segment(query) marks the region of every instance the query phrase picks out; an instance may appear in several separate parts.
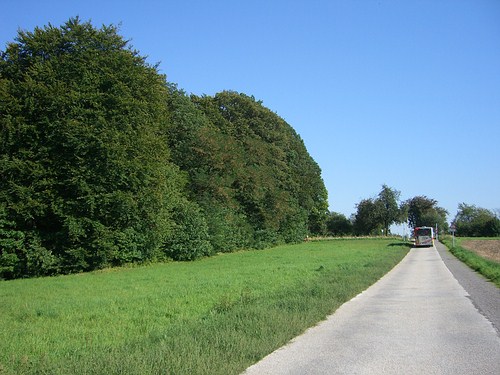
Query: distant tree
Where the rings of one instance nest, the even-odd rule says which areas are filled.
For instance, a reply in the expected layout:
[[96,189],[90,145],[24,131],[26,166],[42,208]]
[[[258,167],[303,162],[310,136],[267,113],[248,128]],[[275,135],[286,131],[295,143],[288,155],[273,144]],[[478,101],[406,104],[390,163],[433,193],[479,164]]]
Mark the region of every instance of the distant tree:
[[389,187],[384,184],[375,202],[376,215],[378,216],[384,230],[385,236],[389,235],[390,227],[393,223],[401,222],[401,215],[398,202],[399,201],[400,193],[399,191]]
[[402,203],[402,210],[406,210],[409,224],[412,228],[423,226],[429,226],[433,227],[437,224],[439,229],[447,231],[448,227],[447,220],[447,216],[448,212],[444,209],[438,206],[437,207],[438,202],[425,196],[416,196]]
[[469,205],[465,203],[461,203],[458,207],[458,211],[453,222],[455,223],[458,235],[462,236],[481,237],[479,236],[490,237],[500,236],[500,219],[491,211],[487,209],[477,207],[474,205]]
[[357,211],[353,219],[353,224],[355,233],[364,235],[371,234],[379,234],[383,232],[386,236],[390,234],[390,226],[395,223],[403,222],[404,220],[401,210],[398,203],[400,192],[383,184],[380,192],[376,198],[363,199],[356,207]]
[[357,211],[354,215],[354,219],[353,226],[355,234],[360,235],[379,234],[383,228],[378,212],[378,208],[376,203],[374,199],[367,198],[360,201],[356,206]]
[[353,234],[353,225],[351,221],[344,215],[340,213],[334,212],[330,212],[327,219],[326,224],[327,234],[334,236],[338,236],[351,235]]

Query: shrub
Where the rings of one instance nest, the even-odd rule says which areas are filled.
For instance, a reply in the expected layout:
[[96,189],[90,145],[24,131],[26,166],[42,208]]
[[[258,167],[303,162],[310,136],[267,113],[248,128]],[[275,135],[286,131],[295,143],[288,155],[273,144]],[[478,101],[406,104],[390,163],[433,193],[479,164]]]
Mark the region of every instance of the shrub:
[[183,204],[176,208],[173,217],[175,223],[172,230],[164,244],[165,253],[174,260],[188,261],[211,255],[214,249],[209,241],[208,227],[205,219],[198,205],[184,200]]

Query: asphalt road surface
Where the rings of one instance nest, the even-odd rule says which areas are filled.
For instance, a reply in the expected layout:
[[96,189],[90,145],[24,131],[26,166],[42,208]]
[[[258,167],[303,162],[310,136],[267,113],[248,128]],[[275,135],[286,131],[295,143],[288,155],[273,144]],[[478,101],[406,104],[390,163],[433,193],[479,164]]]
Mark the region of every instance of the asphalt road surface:
[[469,295],[469,297],[478,310],[490,320],[500,335],[500,289],[492,283],[487,281],[483,276],[473,271],[462,262],[452,255],[446,247],[440,243],[436,243],[436,247],[445,264]]
[[[342,306],[325,321],[312,328],[246,370],[245,375],[280,374],[378,374],[448,374],[453,375],[468,374],[500,374],[500,337],[492,321],[471,297],[446,265],[436,247],[430,248],[413,248],[397,266],[370,288]],[[500,294],[493,289],[493,294],[483,298],[497,300],[486,302],[500,311]],[[438,243],[439,251],[443,254],[442,245]]]

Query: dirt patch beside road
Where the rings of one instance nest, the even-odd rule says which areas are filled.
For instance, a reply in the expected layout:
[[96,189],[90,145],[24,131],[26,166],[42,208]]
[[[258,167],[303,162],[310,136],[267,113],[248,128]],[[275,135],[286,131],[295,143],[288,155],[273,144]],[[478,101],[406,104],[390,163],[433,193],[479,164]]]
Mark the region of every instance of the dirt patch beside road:
[[474,252],[483,257],[494,261],[500,263],[500,240],[461,240],[461,246],[469,250]]

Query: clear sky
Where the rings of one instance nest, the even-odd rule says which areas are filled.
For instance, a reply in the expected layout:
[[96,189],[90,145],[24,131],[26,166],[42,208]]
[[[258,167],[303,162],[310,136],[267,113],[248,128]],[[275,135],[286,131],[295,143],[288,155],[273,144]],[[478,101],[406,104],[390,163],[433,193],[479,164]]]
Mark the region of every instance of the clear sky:
[[400,191],[403,201],[421,194],[434,199],[454,217],[461,202],[493,210],[500,209],[500,0],[377,0],[321,0],[262,0],[242,1],[232,0],[138,1],[2,0],[0,16],[0,49],[15,38],[18,29],[29,30],[50,23],[57,27],[76,15],[100,28],[102,24],[121,24],[120,32],[152,64],[159,63],[160,71],[188,93],[212,95],[223,90],[232,90],[252,95],[287,121],[302,137],[309,152],[320,166],[329,195],[330,210],[349,216],[356,211],[355,205],[362,199],[376,196],[384,183]]

